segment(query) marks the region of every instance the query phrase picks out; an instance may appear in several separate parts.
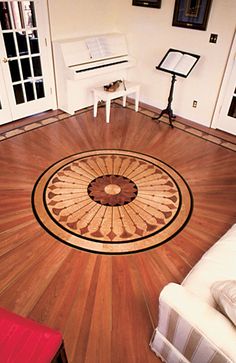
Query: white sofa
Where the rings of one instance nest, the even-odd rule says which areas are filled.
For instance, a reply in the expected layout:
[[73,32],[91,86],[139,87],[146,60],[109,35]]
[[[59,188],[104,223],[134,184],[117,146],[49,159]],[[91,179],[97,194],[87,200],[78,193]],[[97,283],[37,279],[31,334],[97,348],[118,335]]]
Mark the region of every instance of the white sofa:
[[[170,363],[223,363],[236,362],[236,327],[230,319],[220,312],[219,308],[213,296],[212,285],[217,281],[234,280],[233,283],[236,283],[236,223],[227,233],[204,254],[198,263],[194,266],[181,285],[174,283],[170,283],[162,290],[159,300],[159,319],[158,326],[155,331],[150,344],[151,348],[162,361]],[[236,295],[233,302],[235,305]]]

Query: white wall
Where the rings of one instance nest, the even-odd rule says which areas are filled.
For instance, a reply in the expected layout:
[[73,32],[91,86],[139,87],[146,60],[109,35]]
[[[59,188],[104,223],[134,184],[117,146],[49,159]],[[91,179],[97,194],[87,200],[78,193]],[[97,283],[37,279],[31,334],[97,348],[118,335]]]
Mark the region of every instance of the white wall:
[[48,4],[50,20],[52,40],[77,37],[82,36],[99,34],[111,32],[115,26],[112,8],[112,4],[113,0],[48,0]]
[[[223,74],[235,28],[236,0],[213,0],[207,30],[201,31],[171,26],[175,0],[163,0],[161,9],[150,9],[142,7],[132,6],[132,0],[69,0],[65,1],[59,0],[48,0],[53,41],[55,39],[118,31],[126,33],[131,54],[137,59],[137,66],[129,72],[129,79],[137,81],[141,84],[141,101],[162,109],[166,107],[171,78],[169,74],[154,69],[169,48],[175,48],[201,55],[201,57],[195,68],[187,79],[178,77],[175,87],[173,106],[174,113],[178,115],[207,126],[210,126]],[[217,44],[209,43],[210,33],[216,33],[219,35]],[[193,100],[198,100],[197,109],[192,107]]]

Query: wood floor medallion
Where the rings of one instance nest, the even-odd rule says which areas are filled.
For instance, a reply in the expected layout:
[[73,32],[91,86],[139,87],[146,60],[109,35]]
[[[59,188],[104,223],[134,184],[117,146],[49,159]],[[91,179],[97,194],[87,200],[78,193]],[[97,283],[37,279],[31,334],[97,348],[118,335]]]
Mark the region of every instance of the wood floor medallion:
[[34,212],[37,219],[46,230],[60,241],[74,247],[91,252],[109,254],[121,254],[138,252],[152,248],[167,241],[179,232],[186,224],[190,217],[192,209],[192,197],[190,189],[180,174],[171,167],[160,160],[150,156],[132,151],[106,149],[83,152],[68,157],[55,163],[42,174],[35,185],[32,196],[32,203]]

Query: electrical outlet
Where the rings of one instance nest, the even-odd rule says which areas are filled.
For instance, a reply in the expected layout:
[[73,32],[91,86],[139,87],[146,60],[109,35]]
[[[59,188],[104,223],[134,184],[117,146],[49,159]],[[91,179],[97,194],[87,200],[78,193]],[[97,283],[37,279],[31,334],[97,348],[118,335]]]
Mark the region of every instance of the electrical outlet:
[[198,101],[194,100],[192,106],[192,107],[196,108],[197,106],[197,102]]
[[210,37],[209,42],[212,43],[217,43],[218,34],[211,34]]

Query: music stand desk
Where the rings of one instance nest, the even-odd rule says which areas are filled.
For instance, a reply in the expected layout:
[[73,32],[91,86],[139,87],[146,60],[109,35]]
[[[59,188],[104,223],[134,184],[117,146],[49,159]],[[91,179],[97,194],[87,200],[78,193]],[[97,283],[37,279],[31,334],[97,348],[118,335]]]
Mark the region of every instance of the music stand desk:
[[[174,87],[174,83],[177,81],[176,76],[180,76],[186,78],[188,77],[192,70],[195,66],[200,57],[199,55],[171,48],[170,48],[165,55],[158,66],[156,66],[156,69],[166,72],[172,75],[171,84],[168,99],[168,103],[166,108],[157,116],[152,117],[152,119],[159,120],[164,114],[168,115],[169,119],[169,125],[173,128],[172,122],[175,117],[172,110],[171,106],[173,98]],[[172,62],[173,66],[170,66]],[[177,55],[177,60],[175,59]],[[187,64],[185,63],[187,59]]]

